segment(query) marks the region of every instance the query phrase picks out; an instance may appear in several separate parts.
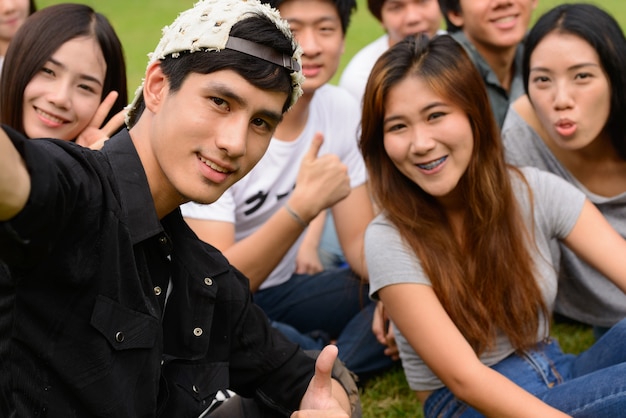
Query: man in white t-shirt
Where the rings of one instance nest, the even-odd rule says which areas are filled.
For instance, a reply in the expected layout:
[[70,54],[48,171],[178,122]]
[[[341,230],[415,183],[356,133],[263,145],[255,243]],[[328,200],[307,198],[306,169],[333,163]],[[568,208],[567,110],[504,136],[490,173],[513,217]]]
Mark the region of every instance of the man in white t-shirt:
[[[327,84],[337,70],[344,47],[345,31],[356,5],[354,0],[270,0],[270,4],[278,9],[287,21],[302,49],[302,69],[306,79],[303,85],[304,94],[279,124],[266,153],[252,171],[231,188],[214,205],[187,204],[182,209],[186,220],[199,237],[221,250],[232,264],[249,278],[256,303],[264,309],[277,328],[306,349],[320,348],[329,341],[337,343],[340,358],[350,370],[361,376],[389,367],[392,362],[371,332],[374,305],[368,298],[367,274],[363,257],[364,230],[375,215],[367,189],[365,167],[357,145],[357,132],[360,115],[359,104],[347,93],[338,87]],[[315,274],[296,274],[297,253],[309,224],[320,231],[324,219],[315,217],[328,208],[332,208],[340,241],[350,268],[336,269]]]
[[380,22],[385,31],[384,35],[367,45],[354,55],[343,71],[338,85],[347,90],[360,102],[362,98],[370,72],[378,58],[389,48],[408,36],[419,33],[425,33],[432,37],[440,31],[443,19],[437,0],[367,0],[368,8],[373,16]]

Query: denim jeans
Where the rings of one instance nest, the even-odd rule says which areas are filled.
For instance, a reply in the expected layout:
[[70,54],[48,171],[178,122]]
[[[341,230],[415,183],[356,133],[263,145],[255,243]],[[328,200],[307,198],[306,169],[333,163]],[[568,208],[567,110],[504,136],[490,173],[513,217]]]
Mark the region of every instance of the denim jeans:
[[318,255],[325,270],[339,267],[348,266],[336,232],[332,211],[333,210],[327,209],[325,222],[318,249]]
[[[491,367],[546,403],[574,417],[606,418],[623,416],[626,412],[626,318],[614,326],[589,349],[577,356],[563,353],[555,340],[549,340],[539,344],[532,350],[527,351],[520,355],[514,354]],[[435,391],[429,396],[424,405],[425,417],[482,417],[483,415],[458,399],[445,387]]]
[[282,331],[285,336],[308,350],[321,349],[327,342],[328,338],[334,340],[339,350],[339,357],[349,369],[360,377],[386,369],[393,364],[392,360],[384,354],[384,346],[377,341],[371,330],[372,321],[375,305],[368,297],[368,286],[360,281],[349,268],[340,268],[325,271],[315,275],[294,275],[286,283],[256,292],[253,299],[266,313],[275,327]]

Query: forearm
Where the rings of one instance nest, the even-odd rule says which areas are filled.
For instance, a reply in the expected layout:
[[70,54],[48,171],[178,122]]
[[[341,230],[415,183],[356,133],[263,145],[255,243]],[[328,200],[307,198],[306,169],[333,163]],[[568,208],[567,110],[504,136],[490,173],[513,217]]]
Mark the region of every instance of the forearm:
[[560,418],[568,417],[568,415],[546,404],[505,377],[487,366],[483,366],[478,375],[466,384],[460,379],[456,385],[452,383],[449,387],[458,398],[471,405],[488,417],[509,418],[536,417],[538,416]]
[[224,254],[233,265],[250,279],[250,288],[254,293],[281,261],[289,250],[294,244],[304,230],[303,226],[298,223],[286,209],[282,207],[256,231],[247,237],[238,241],[228,248],[223,250]]
[[364,247],[364,238],[367,227],[374,217],[373,205],[369,196],[366,183],[353,189],[348,197],[332,207],[333,215],[338,238],[347,262],[354,271],[365,281],[369,281],[369,277],[365,260]]
[[10,219],[20,212],[26,204],[30,191],[30,177],[23,160],[6,134],[4,130],[0,129],[0,221],[4,221]]
[[344,256],[349,266],[364,282],[368,282],[369,278],[364,255],[363,239],[362,236],[355,239],[344,246]]
[[320,244],[323,231],[326,219],[326,211],[324,210],[319,213],[310,223],[307,229],[301,245],[313,249],[317,250]]

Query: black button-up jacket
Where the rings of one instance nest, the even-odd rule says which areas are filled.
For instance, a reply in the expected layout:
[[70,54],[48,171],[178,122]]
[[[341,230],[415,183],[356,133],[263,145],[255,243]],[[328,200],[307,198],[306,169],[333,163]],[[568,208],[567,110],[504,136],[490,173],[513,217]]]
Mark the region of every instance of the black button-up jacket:
[[195,417],[207,407],[218,389],[229,388],[244,396],[255,396],[287,413],[296,409],[313,373],[313,361],[271,328],[261,310],[252,303],[247,281],[216,249],[201,242],[184,222],[178,210],[158,220],[144,171],[127,130],[109,140],[101,152],[54,140],[29,140],[5,127],[26,162],[32,179],[32,190],[26,208],[14,219],[0,224],[0,258],[9,266],[10,274],[0,272],[0,367],[0,410],[14,410],[18,416],[73,417]]

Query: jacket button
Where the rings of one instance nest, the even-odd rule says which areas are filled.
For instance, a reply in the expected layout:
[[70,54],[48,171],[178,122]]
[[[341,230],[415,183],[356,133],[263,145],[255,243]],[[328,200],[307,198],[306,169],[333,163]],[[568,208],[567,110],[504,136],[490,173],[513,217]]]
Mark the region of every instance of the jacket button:
[[159,296],[161,294],[162,290],[159,286],[155,286],[157,287],[154,287],[154,292],[156,296]]
[[163,236],[159,237],[159,240],[160,244],[164,245],[167,244],[168,240],[166,236]]
[[115,340],[119,343],[123,342],[124,340],[124,333],[122,332],[117,332],[115,335]]
[[193,392],[197,394],[199,393],[199,392],[198,388],[194,385],[192,387]]
[[197,337],[201,336],[203,332],[204,331],[200,328],[195,328],[193,331],[194,335]]
[[208,286],[212,286],[213,282],[211,278],[208,277],[204,279],[204,283]]

